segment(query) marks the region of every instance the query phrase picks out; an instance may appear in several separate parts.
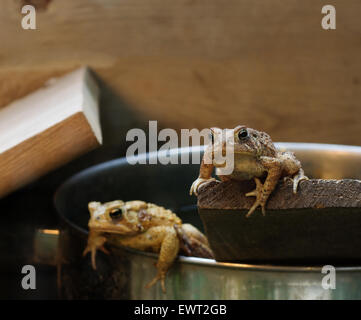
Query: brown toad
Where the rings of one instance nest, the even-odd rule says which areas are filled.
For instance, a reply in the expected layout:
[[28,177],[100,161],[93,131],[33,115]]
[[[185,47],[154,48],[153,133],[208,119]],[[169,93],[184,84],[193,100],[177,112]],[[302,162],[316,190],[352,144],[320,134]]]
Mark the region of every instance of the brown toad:
[[157,265],[158,272],[156,276],[146,287],[152,287],[159,279],[164,293],[165,291],[165,277],[168,270],[177,256],[179,252],[191,256],[197,256],[205,258],[213,258],[213,254],[209,246],[207,238],[196,228],[189,224],[183,224],[180,218],[171,211],[159,206],[141,201],[132,201],[124,202],[120,200],[116,200],[102,204],[99,202],[90,202],[88,206],[90,212],[88,244],[82,255],[86,255],[90,251],[93,269],[96,269],[96,252],[98,248],[107,254],[108,252],[104,247],[104,243],[107,241],[115,245],[120,245],[140,250],[159,253]]
[[[281,177],[293,177],[293,192],[296,193],[298,184],[301,180],[308,179],[305,175],[300,162],[297,160],[292,152],[282,152],[276,149],[270,137],[267,133],[262,132],[240,125],[233,129],[226,129],[227,135],[220,128],[211,128],[211,136],[212,142],[207,146],[201,163],[199,177],[193,183],[190,189],[190,194],[195,193],[196,195],[200,186],[205,183],[215,180],[212,176],[213,167],[217,168],[217,176],[223,181],[230,180],[249,180],[254,179],[256,183],[256,189],[246,194],[246,196],[255,196],[256,200],[247,213],[247,218],[255,211],[258,206],[261,206],[263,215],[265,214],[265,207],[268,199]],[[226,147],[232,147],[234,151],[233,163],[233,170],[231,174],[222,175],[222,170],[225,166],[225,163],[216,162],[215,157],[216,150],[224,155],[226,152]],[[263,184],[259,178],[266,177]]]

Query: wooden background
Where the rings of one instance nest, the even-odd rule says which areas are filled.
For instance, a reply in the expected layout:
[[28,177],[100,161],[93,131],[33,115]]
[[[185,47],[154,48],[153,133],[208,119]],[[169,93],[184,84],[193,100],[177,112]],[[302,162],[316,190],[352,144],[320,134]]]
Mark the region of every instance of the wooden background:
[[[361,1],[277,0],[229,0],[225,1],[209,0],[75,0],[2,0],[0,11],[0,107],[40,87],[47,78],[63,74],[81,65],[89,65],[98,75],[106,88],[101,104],[105,143],[113,145],[125,140],[125,130],[146,119],[159,120],[162,126],[177,128],[232,127],[238,124],[245,124],[268,132],[275,141],[291,141],[320,142],[361,145],[361,120]],[[20,8],[23,3],[41,4],[37,13],[37,30],[22,30]],[[337,29],[325,31],[321,27],[321,7],[327,4],[335,5],[337,12]],[[127,116],[134,120],[124,121]]]

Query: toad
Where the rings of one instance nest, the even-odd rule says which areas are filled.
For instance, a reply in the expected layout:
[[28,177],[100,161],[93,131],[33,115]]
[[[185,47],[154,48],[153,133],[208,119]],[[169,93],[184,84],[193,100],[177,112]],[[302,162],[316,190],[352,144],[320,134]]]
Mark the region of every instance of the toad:
[[[293,178],[293,193],[296,193],[299,182],[302,180],[309,179],[305,176],[300,162],[292,152],[284,152],[277,150],[268,134],[242,125],[230,129],[226,129],[227,135],[222,129],[216,128],[211,128],[211,142],[206,149],[201,163],[199,176],[193,183],[190,189],[190,194],[197,194],[201,185],[215,180],[212,176],[213,169],[218,168],[217,175],[221,181],[234,180],[238,181],[255,179],[256,189],[246,194],[246,196],[254,196],[256,199],[246,216],[248,217],[260,206],[264,216],[267,201],[281,177],[288,178]],[[215,161],[215,155],[216,150],[224,155],[228,147],[232,147],[234,164],[232,173],[228,174],[222,175],[222,169],[226,164]],[[264,183],[260,180],[265,178]]]
[[158,261],[156,265],[158,272],[154,279],[146,285],[147,288],[151,287],[158,281],[160,281],[163,292],[165,292],[165,280],[166,274],[179,253],[191,256],[196,256],[206,258],[213,258],[213,254],[209,246],[207,238],[196,228],[189,224],[183,224],[180,218],[171,211],[157,205],[140,201],[132,201],[124,202],[119,200],[104,203],[96,202],[89,202],[88,207],[90,214],[88,243],[83,253],[85,256],[89,251],[91,254],[91,261],[93,269],[96,269],[96,252],[98,248],[109,255],[108,251],[104,246],[105,242],[110,242],[111,244],[124,246],[140,250],[159,253]]

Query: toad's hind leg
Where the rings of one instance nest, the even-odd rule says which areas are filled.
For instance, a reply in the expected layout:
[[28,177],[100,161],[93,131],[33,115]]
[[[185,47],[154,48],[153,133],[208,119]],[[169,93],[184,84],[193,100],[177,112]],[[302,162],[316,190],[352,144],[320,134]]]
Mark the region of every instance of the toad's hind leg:
[[174,226],[177,232],[178,237],[180,240],[180,248],[181,252],[189,256],[195,256],[205,258],[214,258],[213,252],[210,248],[207,238],[196,228],[190,224],[183,224],[181,225],[176,225]]

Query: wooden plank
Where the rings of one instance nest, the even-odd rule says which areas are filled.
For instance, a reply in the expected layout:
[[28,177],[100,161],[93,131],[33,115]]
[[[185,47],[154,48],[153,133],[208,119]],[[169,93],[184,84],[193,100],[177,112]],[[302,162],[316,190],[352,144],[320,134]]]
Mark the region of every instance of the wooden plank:
[[[267,203],[267,210],[281,210],[311,208],[317,209],[326,208],[351,208],[353,207],[361,209],[361,180],[347,179],[339,180],[309,179],[311,180],[301,181],[297,193],[293,195],[292,186],[292,181],[288,180],[279,183],[271,195]],[[243,195],[255,189],[255,182],[246,180],[239,182],[229,181],[221,183],[212,182],[201,187],[198,198],[198,208],[217,209],[228,209],[245,210],[250,209],[256,197],[247,197]]]
[[291,181],[280,182],[276,189],[271,195],[267,204],[266,216],[262,216],[259,208],[248,218],[244,217],[254,201],[255,197],[245,197],[245,193],[253,190],[254,184],[248,180],[240,183],[230,181],[217,184],[211,183],[201,188],[198,199],[198,207],[210,245],[217,261],[231,261],[300,264],[314,263],[343,264],[351,264],[361,261],[360,249],[361,245],[361,181],[349,179],[339,180],[329,180],[314,179],[307,181],[302,181],[297,194],[292,194],[292,185]]
[[0,197],[5,195],[82,154],[100,145],[102,140],[98,111],[98,89],[87,68],[81,68],[60,79],[53,79],[49,85],[11,104],[0,111]]
[[[361,2],[357,0],[331,2],[337,9],[337,30],[326,31],[321,28],[321,9],[325,2],[320,0],[308,1],[274,1],[231,0],[226,3],[215,0],[197,1],[181,0],[171,4],[167,1],[126,0],[122,1],[54,0],[37,15],[38,30],[20,30],[19,1],[4,0],[0,14],[0,106],[41,86],[46,77],[64,72],[85,63],[91,66],[136,115],[142,114],[145,119],[159,120],[163,126],[176,128],[233,127],[240,123],[269,132],[274,141],[322,142],[361,145],[359,117],[361,94],[361,45],[359,39]],[[123,136],[107,133],[113,143],[125,140]],[[123,112],[120,106],[111,110],[114,119]]]

